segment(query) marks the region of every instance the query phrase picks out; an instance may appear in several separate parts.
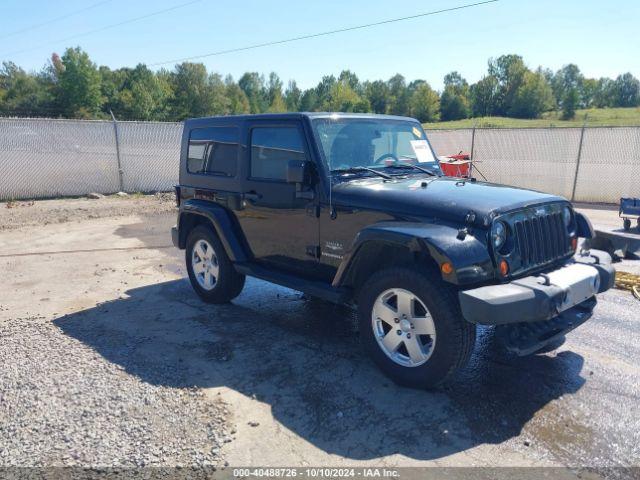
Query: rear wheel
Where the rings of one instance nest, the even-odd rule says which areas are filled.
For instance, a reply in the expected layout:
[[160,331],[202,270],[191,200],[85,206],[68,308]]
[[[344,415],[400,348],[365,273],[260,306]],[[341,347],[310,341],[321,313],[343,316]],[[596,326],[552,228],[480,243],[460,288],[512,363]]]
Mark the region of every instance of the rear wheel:
[[456,370],[467,363],[475,342],[475,326],[467,322],[462,316],[455,290],[449,285],[444,283],[434,271],[419,271],[406,268],[392,268],[375,273],[360,289],[358,312],[361,339],[368,353],[385,374],[398,384],[419,388],[434,387],[454,374]]
[[203,225],[199,225],[188,234],[185,257],[189,278],[193,288],[203,301],[210,303],[226,303],[239,295],[244,285],[245,276],[240,274],[235,270],[218,237],[210,227]]

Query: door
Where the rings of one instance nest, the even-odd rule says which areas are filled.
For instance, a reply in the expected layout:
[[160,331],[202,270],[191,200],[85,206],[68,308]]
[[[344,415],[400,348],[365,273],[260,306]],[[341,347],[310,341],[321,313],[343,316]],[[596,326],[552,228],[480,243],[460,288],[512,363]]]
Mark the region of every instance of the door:
[[274,123],[255,121],[249,124],[246,154],[248,158],[248,171],[243,185],[244,199],[243,208],[238,214],[238,220],[256,261],[274,268],[312,278],[317,261],[319,222],[316,213],[316,199],[298,198],[295,184],[287,183],[286,178],[287,166],[290,160],[310,161],[308,147],[301,124],[295,121],[285,121]]

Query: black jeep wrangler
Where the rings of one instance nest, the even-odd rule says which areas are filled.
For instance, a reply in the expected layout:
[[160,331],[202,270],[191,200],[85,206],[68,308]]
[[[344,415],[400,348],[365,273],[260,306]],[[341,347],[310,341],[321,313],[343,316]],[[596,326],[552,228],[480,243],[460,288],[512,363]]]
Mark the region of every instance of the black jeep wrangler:
[[577,252],[578,237],[593,237],[592,225],[562,197],[468,179],[444,177],[421,124],[414,119],[381,115],[301,113],[191,119],[185,122],[177,193],[178,221],[172,232],[174,245],[186,251],[186,263],[192,287],[205,302],[226,303],[240,294],[247,274],[333,302],[357,306],[362,342],[379,367],[397,383],[425,388],[440,383],[465,364],[474,348],[476,324],[495,325],[499,340],[512,354],[525,355],[543,351],[562,341],[566,333],[589,319],[595,306],[595,295],[612,287],[615,274],[608,254],[594,250]]

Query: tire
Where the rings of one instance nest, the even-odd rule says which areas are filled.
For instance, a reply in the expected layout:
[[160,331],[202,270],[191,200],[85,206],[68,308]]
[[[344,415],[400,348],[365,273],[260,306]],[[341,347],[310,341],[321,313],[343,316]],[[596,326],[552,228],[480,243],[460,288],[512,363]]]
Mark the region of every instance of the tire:
[[220,240],[211,227],[204,225],[199,225],[190,232],[187,239],[185,257],[188,274],[192,287],[204,302],[216,304],[226,303],[237,297],[242,290],[245,282],[245,276],[237,272],[233,266]]
[[[466,365],[473,350],[477,328],[463,318],[455,289],[441,280],[439,274],[435,270],[419,271],[407,268],[391,268],[377,272],[361,287],[358,297],[358,316],[361,340],[365,349],[381,370],[397,384],[415,388],[433,388],[447,380],[460,368]],[[401,313],[407,310],[407,304],[411,314],[404,318]],[[398,341],[395,336],[401,339],[393,352],[394,346]],[[420,335],[419,331],[435,333]],[[408,304],[405,291],[411,299]],[[396,308],[401,301],[404,307]],[[391,348],[383,346],[387,341]],[[413,316],[408,325],[406,320]]]
[[631,227],[631,220],[627,218],[623,220],[623,226],[625,231],[629,231]]

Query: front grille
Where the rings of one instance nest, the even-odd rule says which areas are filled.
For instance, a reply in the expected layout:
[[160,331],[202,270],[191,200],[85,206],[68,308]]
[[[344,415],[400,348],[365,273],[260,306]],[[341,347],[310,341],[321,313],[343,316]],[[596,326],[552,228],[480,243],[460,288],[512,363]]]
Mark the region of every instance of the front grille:
[[547,263],[565,256],[570,253],[571,249],[567,233],[561,213],[551,213],[515,221],[514,226],[517,246],[521,262],[521,268],[526,269]]

